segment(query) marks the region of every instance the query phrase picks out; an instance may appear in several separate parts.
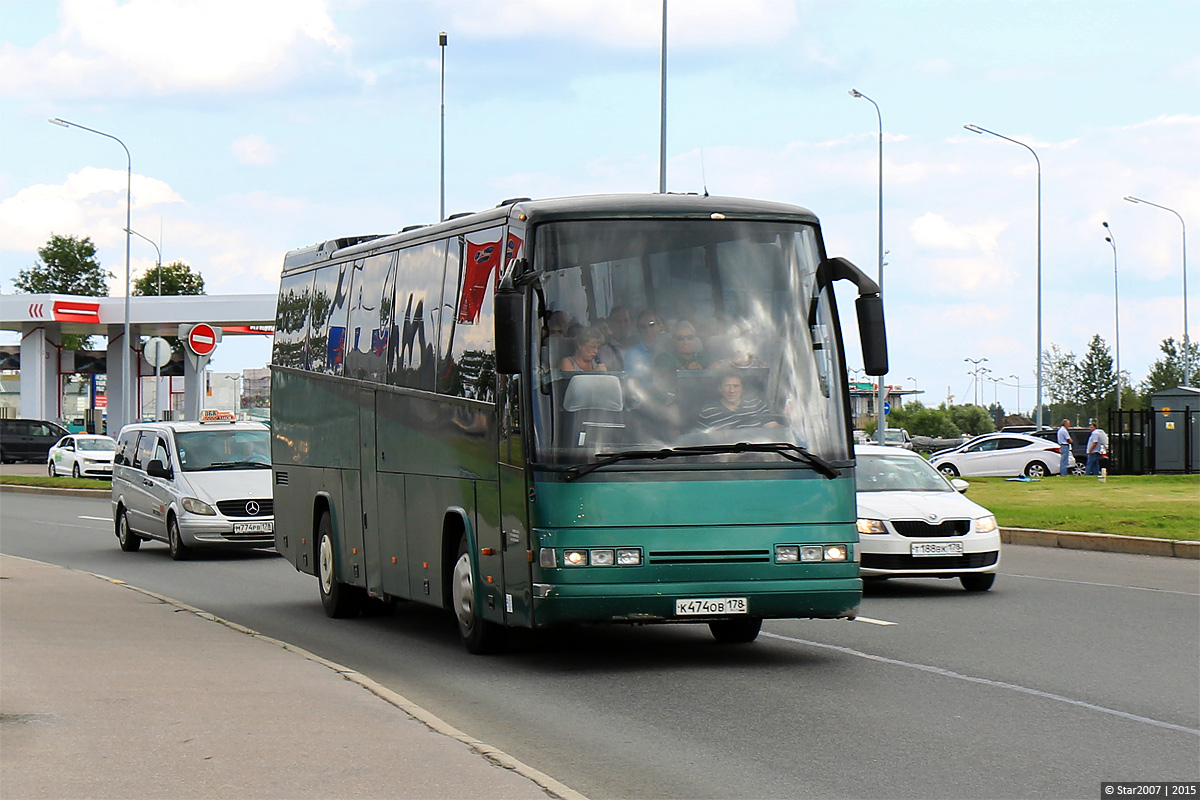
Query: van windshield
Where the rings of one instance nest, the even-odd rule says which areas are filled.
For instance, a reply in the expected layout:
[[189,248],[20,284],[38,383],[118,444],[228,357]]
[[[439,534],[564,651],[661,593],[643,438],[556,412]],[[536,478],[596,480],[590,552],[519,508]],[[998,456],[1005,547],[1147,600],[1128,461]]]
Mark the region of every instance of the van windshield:
[[209,430],[175,433],[181,469],[186,472],[233,469],[270,469],[270,450],[269,435],[266,430],[213,429]]

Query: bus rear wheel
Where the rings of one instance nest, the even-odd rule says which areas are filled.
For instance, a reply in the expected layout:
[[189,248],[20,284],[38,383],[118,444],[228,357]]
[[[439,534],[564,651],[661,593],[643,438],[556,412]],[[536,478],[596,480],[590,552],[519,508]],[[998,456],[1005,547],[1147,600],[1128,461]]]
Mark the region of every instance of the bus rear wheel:
[[709,623],[710,630],[714,638],[722,644],[736,644],[753,642],[759,634],[762,622],[762,618],[750,617],[731,619],[714,621]]
[[346,584],[337,580],[337,566],[330,514],[326,511],[322,515],[318,525],[317,568],[321,601],[326,615],[331,618],[344,618],[356,616],[361,612],[365,594],[359,587]]
[[465,535],[460,542],[458,553],[451,576],[451,593],[454,611],[460,636],[466,649],[473,654],[489,654],[501,652],[505,644],[505,629],[500,625],[480,618],[476,605],[475,581],[468,549],[468,543]]

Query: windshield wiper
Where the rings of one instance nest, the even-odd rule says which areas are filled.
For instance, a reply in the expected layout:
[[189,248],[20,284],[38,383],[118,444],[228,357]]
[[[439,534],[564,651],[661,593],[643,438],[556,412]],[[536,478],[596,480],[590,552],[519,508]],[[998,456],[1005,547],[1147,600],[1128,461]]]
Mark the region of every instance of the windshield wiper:
[[788,443],[753,443],[741,442],[733,444],[687,446],[644,451],[634,450],[610,454],[588,464],[573,466],[565,470],[567,481],[576,480],[602,467],[623,461],[637,459],[660,460],[677,457],[755,452],[775,453],[790,461],[807,463],[831,480],[841,474],[839,469],[827,461],[799,445]]
[[236,461],[214,462],[198,471],[218,469],[243,468],[269,468],[271,464],[261,461],[240,460]]

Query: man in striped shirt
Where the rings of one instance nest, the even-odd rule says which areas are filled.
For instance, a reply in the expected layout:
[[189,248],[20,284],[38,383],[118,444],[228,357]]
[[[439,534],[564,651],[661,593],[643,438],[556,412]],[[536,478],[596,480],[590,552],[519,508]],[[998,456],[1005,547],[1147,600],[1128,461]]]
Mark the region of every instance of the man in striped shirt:
[[719,387],[720,398],[717,404],[703,409],[698,415],[698,425],[703,430],[713,430],[731,428],[764,427],[781,427],[779,416],[771,412],[767,405],[758,397],[747,398],[743,396],[744,388],[742,378],[736,374],[727,374],[722,377]]

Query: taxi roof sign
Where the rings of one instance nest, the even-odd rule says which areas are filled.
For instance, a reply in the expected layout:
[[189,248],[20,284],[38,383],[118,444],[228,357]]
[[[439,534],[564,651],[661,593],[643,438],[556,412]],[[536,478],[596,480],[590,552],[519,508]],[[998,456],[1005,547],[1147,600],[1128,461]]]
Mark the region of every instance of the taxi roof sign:
[[201,409],[199,422],[203,423],[208,422],[232,422],[236,421],[235,414],[231,411],[212,409]]

